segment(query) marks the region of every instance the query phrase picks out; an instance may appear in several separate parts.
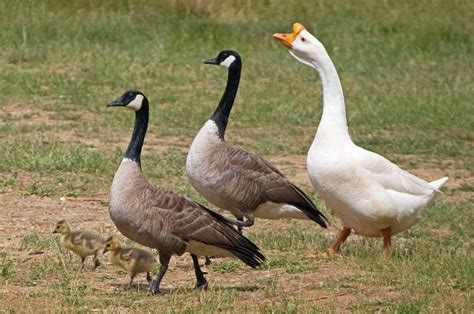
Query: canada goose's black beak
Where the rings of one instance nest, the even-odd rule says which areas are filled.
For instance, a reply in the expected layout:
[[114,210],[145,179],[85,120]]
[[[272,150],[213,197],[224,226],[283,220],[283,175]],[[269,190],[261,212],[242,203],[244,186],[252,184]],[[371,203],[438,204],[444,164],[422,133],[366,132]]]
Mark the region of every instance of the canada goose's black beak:
[[124,106],[128,105],[127,104],[125,101],[124,97],[122,96],[118,98],[108,104],[107,103],[107,107]]
[[216,58],[213,58],[211,59],[206,60],[205,59],[204,64],[208,64],[219,65],[219,63]]

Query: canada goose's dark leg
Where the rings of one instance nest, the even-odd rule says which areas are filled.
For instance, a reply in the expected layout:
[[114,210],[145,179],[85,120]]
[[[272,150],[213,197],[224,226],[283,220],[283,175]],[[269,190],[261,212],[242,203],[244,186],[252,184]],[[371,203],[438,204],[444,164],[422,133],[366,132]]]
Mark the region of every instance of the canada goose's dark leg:
[[[242,235],[243,235],[243,227],[242,225],[238,225],[237,230],[238,228],[238,232]],[[239,217],[238,219],[237,217],[237,221],[240,221],[238,222],[243,223],[244,220],[243,217]]]
[[130,290],[132,287],[132,285],[135,275],[136,274],[132,275],[131,274],[129,284],[127,290]]
[[211,264],[211,257],[209,256],[205,256],[205,265],[207,266]]
[[86,257],[81,257],[81,269],[84,269],[85,267],[85,261]]
[[160,285],[163,278],[168,268],[169,263],[171,256],[168,255],[160,252],[159,255],[160,264],[160,269],[158,274],[156,280],[152,280],[151,284],[150,285],[149,292],[152,296],[160,292]]
[[196,288],[199,289],[207,289],[208,282],[204,276],[204,274],[201,269],[199,265],[198,259],[196,255],[192,254],[191,254],[193,261],[195,272],[197,282],[196,284]]
[[151,283],[152,279],[152,277],[150,273],[151,272],[147,272],[146,277],[147,282],[150,283]]
[[98,255],[99,251],[97,249],[94,253],[93,261],[94,263],[94,269],[95,269],[99,266],[101,265],[100,261],[98,257]]

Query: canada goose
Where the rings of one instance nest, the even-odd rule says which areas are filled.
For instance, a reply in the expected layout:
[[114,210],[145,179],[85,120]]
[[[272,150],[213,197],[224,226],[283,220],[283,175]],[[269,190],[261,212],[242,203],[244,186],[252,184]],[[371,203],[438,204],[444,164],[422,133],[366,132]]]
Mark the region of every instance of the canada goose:
[[98,254],[104,247],[104,239],[98,234],[80,231],[72,231],[67,221],[65,220],[60,220],[56,225],[52,233],[54,234],[57,233],[61,234],[60,241],[60,245],[64,248],[73,252],[81,257],[81,268],[84,268],[85,264],[85,260],[87,256],[93,255],[94,269],[101,265]]
[[382,156],[366,150],[354,144],[348,131],[343,92],[336,69],[323,45],[299,23],[294,23],[292,34],[273,34],[275,38],[281,41],[289,50],[290,54],[302,63],[311,67],[319,73],[323,90],[323,111],[321,121],[307,157],[308,174],[318,194],[342,221],[343,229],[334,244],[324,255],[329,255],[339,252],[340,247],[350,234],[352,229],[362,235],[372,237],[383,237],[383,250],[385,257],[390,254],[391,236],[408,229],[416,223],[422,216],[426,207],[434,197],[437,190],[441,188],[448,178],[447,177],[431,182],[427,182],[403,170]]
[[156,258],[148,252],[138,248],[126,247],[122,247],[118,239],[111,235],[105,242],[105,247],[103,251],[104,254],[110,251],[110,258],[111,263],[125,270],[129,274],[130,278],[128,289],[132,288],[132,283],[136,274],[146,272],[147,281],[150,283],[152,279],[150,273],[153,267],[157,262]]
[[188,251],[192,256],[197,282],[196,288],[202,288],[207,286],[207,282],[197,260],[197,256],[214,255],[220,256],[237,257],[252,268],[258,267],[265,258],[260,252],[258,247],[235,230],[231,221],[190,199],[168,190],[150,184],[142,173],[140,156],[147,129],[149,112],[149,103],[144,94],[138,91],[128,91],[107,106],[124,106],[135,111],[135,125],[131,139],[124,157],[113,179],[109,207],[109,213],[112,220],[120,232],[130,239],[142,245],[159,250],[160,272],[150,286],[150,294],[159,292],[160,283],[168,267],[172,254],[181,255]]
[[[327,227],[327,219],[318,210],[312,201],[302,190],[292,183],[273,165],[261,157],[257,155],[227,143],[224,138],[227,123],[238,89],[242,64],[240,55],[234,51],[225,50],[220,52],[216,58],[205,61],[205,64],[219,65],[228,69],[228,75],[227,84],[223,95],[214,113],[201,129],[192,142],[186,163],[186,173],[189,181],[195,189],[211,203],[223,209],[230,211],[239,221],[239,232],[243,227],[253,226],[255,217],[269,219],[289,218],[304,219],[311,219],[323,227]],[[248,221],[243,222],[244,216]]]

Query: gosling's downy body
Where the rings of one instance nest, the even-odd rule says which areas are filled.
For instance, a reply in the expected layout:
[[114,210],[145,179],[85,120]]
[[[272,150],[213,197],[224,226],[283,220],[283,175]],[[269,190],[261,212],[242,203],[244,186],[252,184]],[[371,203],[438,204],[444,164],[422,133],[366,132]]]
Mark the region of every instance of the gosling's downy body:
[[53,234],[57,233],[61,234],[60,241],[60,245],[64,248],[71,251],[80,256],[81,260],[81,267],[83,268],[85,265],[85,260],[87,256],[93,255],[94,269],[101,265],[100,264],[99,253],[104,247],[105,240],[99,235],[94,233],[79,231],[72,231],[67,221],[65,220],[60,220],[56,225]]
[[128,247],[122,247],[117,237],[111,236],[105,242],[104,254],[109,252],[109,259],[112,264],[121,268],[127,272],[130,278],[128,289],[132,287],[133,280],[138,273],[147,273],[147,282],[151,282],[151,278],[150,273],[152,269],[157,262],[157,259],[153,255],[146,251],[138,248]]
[[142,173],[140,157],[148,123],[149,111],[148,99],[139,91],[128,91],[107,106],[122,106],[135,110],[135,125],[129,146],[112,182],[109,210],[110,217],[120,232],[130,239],[142,245],[159,250],[160,270],[158,276],[150,286],[150,294],[159,292],[160,283],[168,267],[169,262],[172,255],[181,255],[188,251],[192,256],[197,282],[197,287],[207,287],[207,281],[198,263],[197,256],[226,256],[238,258],[251,267],[257,267],[265,258],[260,252],[258,247],[235,230],[231,221],[190,199],[161,187],[155,186],[149,183]]
[[281,41],[289,50],[290,54],[302,63],[316,70],[321,78],[323,93],[323,113],[313,142],[308,153],[307,160],[308,175],[318,194],[342,221],[343,229],[334,244],[328,251],[326,255],[338,252],[341,244],[346,240],[352,230],[362,235],[372,237],[383,237],[384,256],[390,255],[391,236],[408,229],[420,220],[426,208],[434,198],[436,191],[442,187],[448,178],[446,177],[430,182],[421,179],[403,170],[384,157],[364,149],[353,143],[348,130],[343,92],[336,69],[323,44],[311,34],[300,23],[295,23],[291,34],[274,34],[275,38]]
[[244,217],[248,220],[239,224],[239,230],[244,226],[253,226],[254,218],[275,219],[287,218],[302,219],[311,219],[323,227],[327,227],[327,220],[311,200],[302,190],[292,183],[274,166],[262,157],[226,142],[224,138],[226,127],[239,85],[242,62],[238,52],[225,50],[219,53],[216,58],[205,61],[206,64],[220,65],[228,69],[228,79],[224,93],[214,113],[197,134],[191,145],[186,164],[186,174],[189,181],[196,190],[211,203],[221,208],[229,211],[241,222]]

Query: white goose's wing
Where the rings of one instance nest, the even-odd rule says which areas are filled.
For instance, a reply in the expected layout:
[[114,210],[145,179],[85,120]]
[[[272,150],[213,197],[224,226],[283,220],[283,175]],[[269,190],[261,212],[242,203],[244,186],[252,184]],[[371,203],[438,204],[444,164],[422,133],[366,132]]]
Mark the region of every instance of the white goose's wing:
[[416,196],[420,195],[430,195],[436,190],[425,181],[417,177],[402,169],[384,157],[377,154],[358,147],[359,149],[356,155],[357,156],[359,165],[367,172],[364,173],[388,190],[392,190],[397,192],[404,193]]

